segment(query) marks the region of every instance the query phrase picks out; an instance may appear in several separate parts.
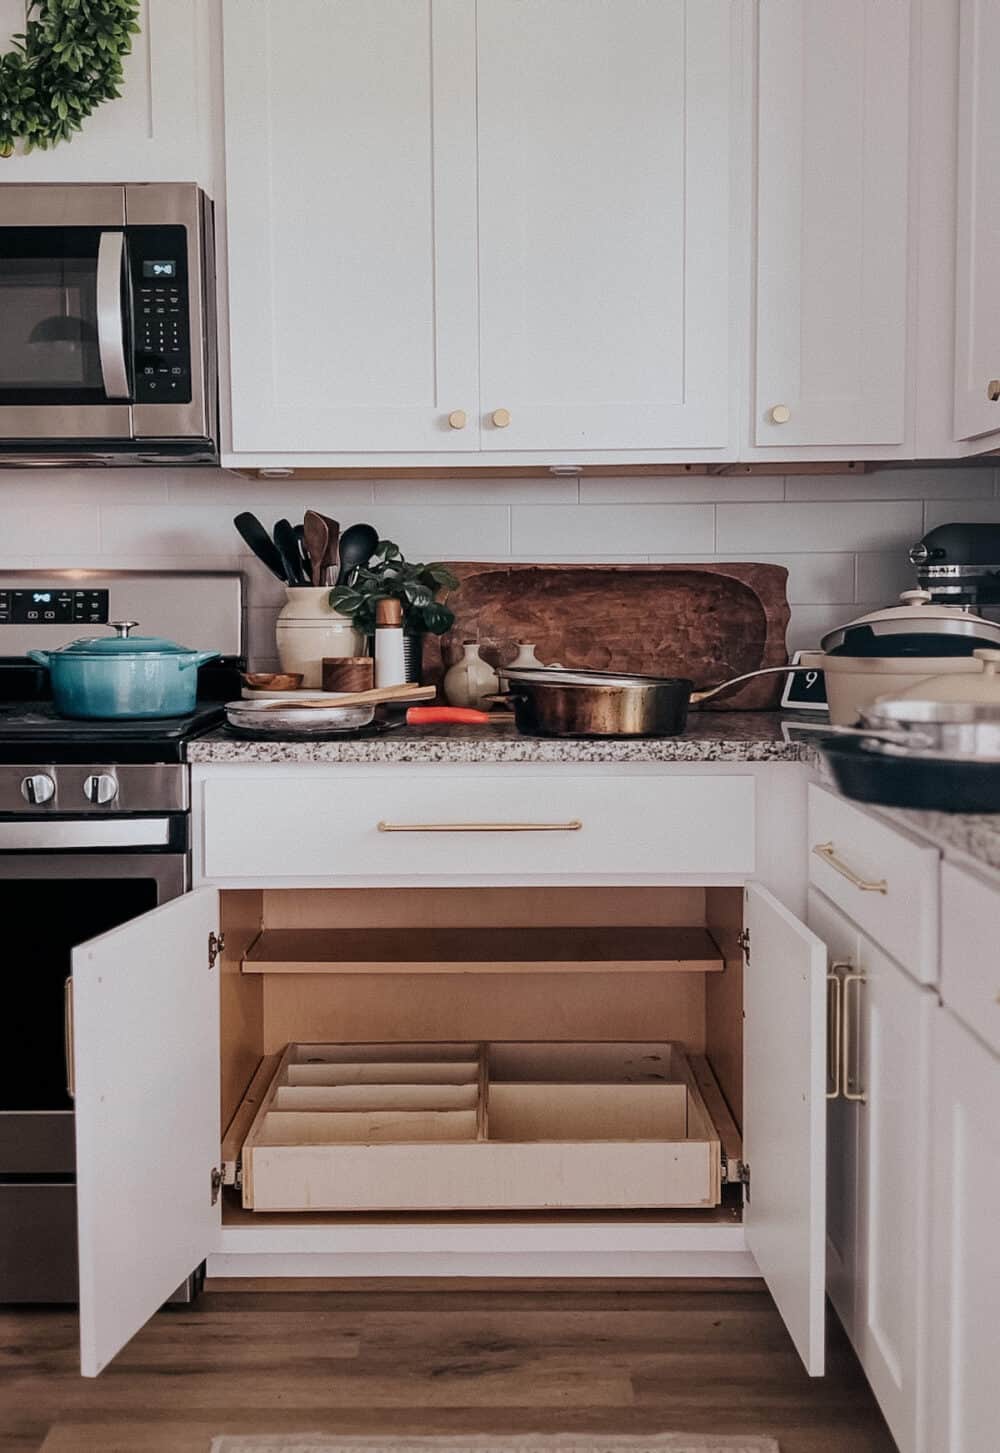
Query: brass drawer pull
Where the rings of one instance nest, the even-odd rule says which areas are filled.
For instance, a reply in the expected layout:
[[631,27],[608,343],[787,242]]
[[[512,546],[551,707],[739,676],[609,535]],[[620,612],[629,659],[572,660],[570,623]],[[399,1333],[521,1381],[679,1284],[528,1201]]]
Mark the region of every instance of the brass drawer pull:
[[396,832],[477,833],[534,832],[566,832],[582,830],[583,824],[581,820],[575,819],[562,823],[488,822],[480,823],[464,822],[448,823],[395,823],[380,821],[377,825],[378,831],[388,833]]
[[864,892],[876,892],[884,895],[888,893],[888,886],[886,880],[870,881],[863,879],[838,857],[832,841],[813,846],[812,852],[855,887]]
[[[850,1010],[849,989],[854,983],[859,986],[858,1004],[860,1005],[860,986],[865,983],[865,974],[852,971],[843,977],[843,1009],[842,1078],[842,1095],[845,1100],[851,1102],[866,1103],[867,1097],[863,1089],[851,1090],[850,1057],[851,1053]],[[855,1085],[860,1083],[860,1046],[858,1047],[859,1065],[858,1073],[855,1077]]]
[[64,983],[64,1045],[66,1069],[66,1090],[70,1099],[75,1099],[75,1061],[73,1007],[72,978],[67,976]]
[[833,1088],[826,1091],[826,1099],[830,1101],[837,1100],[841,1094],[841,1060],[843,1024],[842,1001],[842,979],[836,971],[839,968],[850,968],[849,964],[841,961],[833,963],[827,975],[827,982],[832,992],[833,1019],[832,1027],[828,1027],[828,1064],[827,1068],[828,1080]]

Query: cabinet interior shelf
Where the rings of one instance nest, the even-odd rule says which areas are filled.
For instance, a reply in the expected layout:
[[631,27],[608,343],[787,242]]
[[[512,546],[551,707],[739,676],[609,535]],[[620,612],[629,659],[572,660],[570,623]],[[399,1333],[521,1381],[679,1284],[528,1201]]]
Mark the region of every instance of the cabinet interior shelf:
[[702,927],[569,927],[354,928],[350,929],[264,928],[241,960],[244,974],[373,973],[665,972],[720,972],[724,967],[723,955],[708,930]]

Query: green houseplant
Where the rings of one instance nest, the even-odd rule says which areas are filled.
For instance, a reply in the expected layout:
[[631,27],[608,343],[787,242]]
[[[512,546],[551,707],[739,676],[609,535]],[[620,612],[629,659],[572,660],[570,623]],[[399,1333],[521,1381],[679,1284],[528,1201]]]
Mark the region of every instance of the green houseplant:
[[414,637],[427,633],[442,635],[454,624],[454,613],[439,596],[458,587],[459,582],[452,572],[439,562],[426,564],[407,562],[394,542],[380,540],[369,563],[359,568],[350,581],[333,589],[329,597],[330,608],[350,617],[356,629],[369,637],[375,631],[375,606],[380,599],[398,599],[402,604],[404,633]]
[[139,33],[139,0],[31,0],[27,6],[25,31],[15,36],[12,50],[0,54],[0,157],[11,156],[18,141],[25,151],[47,149],[70,138],[97,106],[119,96],[123,78],[122,59],[130,53],[133,35]]

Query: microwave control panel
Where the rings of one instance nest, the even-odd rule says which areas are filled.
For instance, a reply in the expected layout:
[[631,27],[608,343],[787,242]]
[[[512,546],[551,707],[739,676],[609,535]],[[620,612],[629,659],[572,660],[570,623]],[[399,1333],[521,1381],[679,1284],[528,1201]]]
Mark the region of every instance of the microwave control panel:
[[187,229],[182,226],[137,226],[128,228],[134,331],[135,401],[142,403],[186,403],[191,401],[191,341],[189,284],[187,262]]

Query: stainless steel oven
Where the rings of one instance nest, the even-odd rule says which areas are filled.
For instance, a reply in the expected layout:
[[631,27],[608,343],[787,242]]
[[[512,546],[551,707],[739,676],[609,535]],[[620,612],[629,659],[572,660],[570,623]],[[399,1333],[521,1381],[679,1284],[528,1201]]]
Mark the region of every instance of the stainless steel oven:
[[0,188],[0,465],[165,462],[217,459],[217,384],[212,206],[194,184],[12,184]]
[[[74,1127],[65,1017],[72,948],[182,894],[188,888],[188,771],[182,764],[97,765],[0,765],[0,920],[4,925],[4,1052],[0,1059],[0,1302],[77,1300]],[[102,776],[119,781],[117,812],[97,805],[54,816],[46,805],[47,782],[58,782],[58,801],[87,800],[77,787]]]

